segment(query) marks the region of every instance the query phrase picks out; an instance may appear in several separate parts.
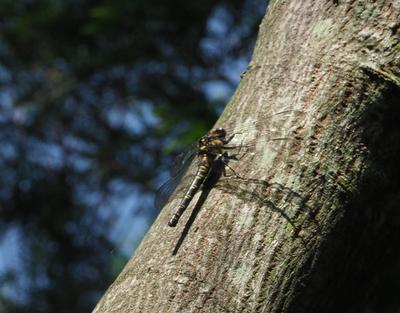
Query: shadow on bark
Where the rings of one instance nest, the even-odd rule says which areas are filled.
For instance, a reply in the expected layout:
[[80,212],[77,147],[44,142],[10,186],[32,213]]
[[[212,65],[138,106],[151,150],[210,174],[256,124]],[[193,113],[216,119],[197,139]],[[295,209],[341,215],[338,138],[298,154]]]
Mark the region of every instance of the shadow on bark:
[[303,245],[307,246],[307,241],[305,237],[301,235],[301,231],[305,225],[309,226],[312,225],[315,233],[320,233],[321,229],[319,224],[314,218],[320,208],[313,208],[307,205],[308,198],[302,196],[296,191],[278,183],[272,183],[265,180],[240,177],[237,177],[228,181],[224,181],[218,184],[217,188],[224,191],[231,193],[244,202],[254,202],[260,207],[264,207],[272,212],[278,213],[293,229],[293,238],[300,239]]
[[[357,179],[341,197],[344,205],[337,210],[335,219],[328,234],[317,250],[317,255],[311,256],[300,270],[296,277],[302,277],[297,284],[293,299],[279,303],[279,310],[286,312],[318,312],[333,313],[378,312],[393,313],[398,312],[400,301],[398,294],[400,288],[399,271],[400,257],[399,240],[400,236],[400,168],[399,164],[400,146],[400,88],[396,86],[382,87],[377,86],[375,90],[380,99],[369,97],[364,114],[357,122],[362,131],[362,143],[366,149],[367,166],[359,171]],[[317,290],[318,298],[314,297]],[[360,105],[354,103],[348,105]]]
[[202,189],[200,196],[195,205],[187,222],[186,223],[184,228],[176,244],[172,253],[173,256],[177,254],[192,225],[196,218],[209,194],[212,189],[216,184],[220,178],[224,171],[223,164],[219,162],[214,167],[212,171],[210,176],[207,178],[203,184]]
[[[206,180],[203,186],[201,194],[195,205],[189,218],[173,251],[172,255],[176,255],[209,194],[212,188],[217,188],[225,192],[232,194],[244,202],[256,202],[259,207],[264,207],[272,212],[276,212],[294,228],[293,237],[301,240],[303,246],[307,245],[306,239],[300,233],[304,224],[313,224],[316,232],[320,234],[320,226],[314,218],[318,209],[312,208],[306,204],[307,200],[298,193],[291,189],[277,183],[270,183],[265,180],[235,176],[227,177],[222,180],[220,179],[224,171],[223,164],[219,164],[213,171],[212,175]],[[285,207],[279,206],[281,202],[286,203]],[[273,198],[265,194],[273,194]],[[291,216],[288,211],[293,212]]]

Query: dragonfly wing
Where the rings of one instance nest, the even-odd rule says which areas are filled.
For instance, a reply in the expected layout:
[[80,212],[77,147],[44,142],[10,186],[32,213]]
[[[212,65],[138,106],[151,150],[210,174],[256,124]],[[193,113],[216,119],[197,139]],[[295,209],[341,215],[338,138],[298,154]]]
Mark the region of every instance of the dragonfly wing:
[[157,209],[161,210],[164,205],[168,202],[168,200],[185,174],[189,166],[196,155],[197,151],[192,147],[180,154],[174,159],[171,171],[171,178],[167,181],[157,190],[154,204]]
[[177,176],[183,172],[185,172],[196,155],[197,151],[197,147],[196,144],[193,144],[188,147],[182,152],[177,155],[172,162],[171,173],[171,177],[173,178]]
[[166,182],[157,190],[154,202],[154,205],[156,209],[161,210],[164,205],[168,202],[168,200],[176,188],[180,181],[181,177],[173,177]]

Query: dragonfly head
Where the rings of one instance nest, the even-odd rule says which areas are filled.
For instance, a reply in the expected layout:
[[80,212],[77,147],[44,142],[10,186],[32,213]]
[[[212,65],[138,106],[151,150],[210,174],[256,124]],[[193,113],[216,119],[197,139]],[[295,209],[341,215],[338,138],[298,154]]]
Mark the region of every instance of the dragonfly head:
[[225,129],[221,128],[217,128],[217,129],[212,130],[209,135],[213,137],[221,138],[225,138],[226,137],[226,133]]

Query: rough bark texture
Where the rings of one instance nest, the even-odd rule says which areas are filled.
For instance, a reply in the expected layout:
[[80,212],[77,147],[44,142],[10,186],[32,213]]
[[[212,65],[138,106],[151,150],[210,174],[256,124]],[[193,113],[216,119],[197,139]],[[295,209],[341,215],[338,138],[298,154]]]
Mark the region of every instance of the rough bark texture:
[[272,2],[262,24],[252,61],[231,101],[216,125],[241,133],[235,137],[236,143],[253,143],[255,148],[248,148],[240,160],[230,164],[242,178],[221,178],[213,188],[206,189],[191,205],[176,228],[168,228],[167,222],[179,200],[181,192],[165,207],[126,267],[95,308],[96,313],[155,312],[358,312],[373,289],[378,269],[394,260],[395,241],[399,235],[400,172],[397,160],[400,150],[400,90],[399,1],[353,1],[278,0]]

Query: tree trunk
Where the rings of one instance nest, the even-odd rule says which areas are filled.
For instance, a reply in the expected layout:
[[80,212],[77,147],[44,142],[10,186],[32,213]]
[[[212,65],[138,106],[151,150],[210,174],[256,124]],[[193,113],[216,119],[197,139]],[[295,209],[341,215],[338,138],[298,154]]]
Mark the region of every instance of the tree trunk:
[[369,0],[352,1],[277,0],[271,2],[267,14],[262,23],[252,61],[231,101],[216,125],[237,133],[235,143],[252,144],[240,152],[239,160],[229,164],[241,178],[222,177],[213,188],[205,188],[192,202],[175,229],[166,224],[183,193],[178,193],[163,210],[128,264],[95,308],[96,313],[159,312],[360,312],[376,283],[377,272],[397,257],[396,239],[399,235],[400,172],[397,160],[400,150],[400,90],[399,1]]

